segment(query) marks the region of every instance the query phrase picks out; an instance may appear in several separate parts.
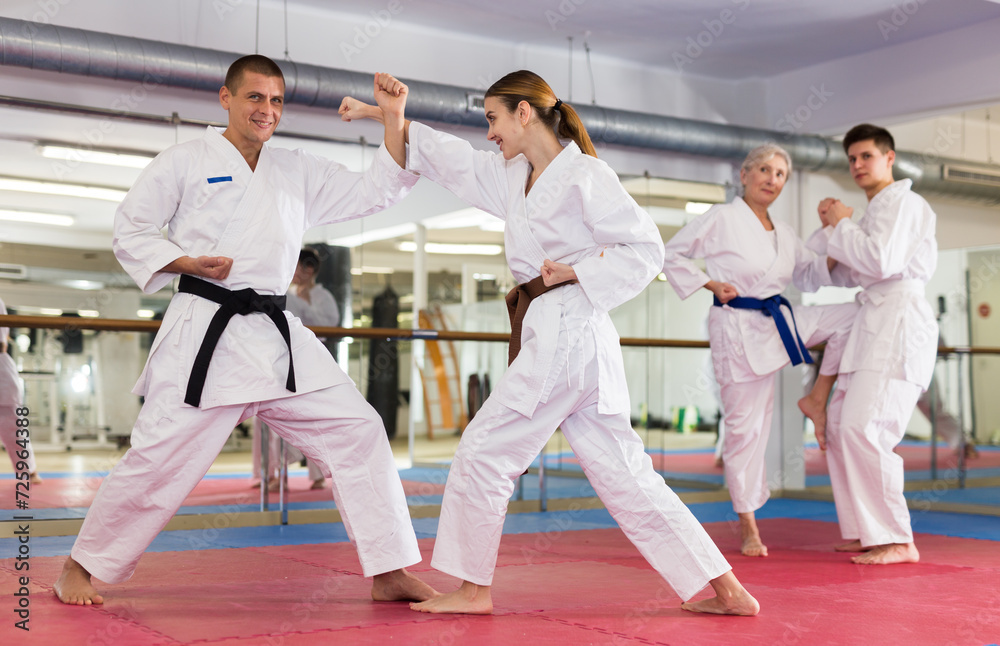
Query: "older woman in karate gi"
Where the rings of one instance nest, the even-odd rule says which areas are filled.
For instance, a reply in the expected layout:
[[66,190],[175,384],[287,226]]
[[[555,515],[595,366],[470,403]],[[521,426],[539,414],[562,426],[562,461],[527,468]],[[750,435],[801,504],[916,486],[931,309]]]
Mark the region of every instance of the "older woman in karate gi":
[[[512,274],[523,285],[560,286],[535,297],[523,318],[520,352],[465,431],[451,467],[443,501],[432,566],[464,580],[459,590],[411,606],[426,613],[492,613],[490,592],[507,504],[516,480],[540,452],[556,428],[560,426],[597,493],[631,541],[685,601],[710,583],[718,596],[682,606],[691,611],[752,615],[760,609],[699,523],[655,471],[629,421],[629,403],[619,339],[607,311],[638,295],[660,270],[663,249],[655,224],[624,190],[613,170],[598,159],[578,115],[537,75],[523,70],[503,77],[486,92],[485,107],[490,139],[500,147],[499,154],[474,149],[468,142],[417,123],[408,124],[409,167],[477,207],[505,220],[505,249]],[[377,109],[356,102],[344,105],[344,118],[379,117]]]
[[[728,204],[716,205],[687,224],[665,246],[664,272],[678,294],[685,299],[702,287],[713,292],[716,302],[709,315],[709,334],[714,371],[720,387],[726,426],[722,452],[727,484],[740,521],[743,555],[767,556],[767,549],[760,537],[754,514],[770,497],[765,467],[765,450],[772,421],[775,375],[785,365],[811,361],[805,347],[825,341],[827,345],[819,375],[811,393],[799,401],[800,408],[814,421],[819,442],[824,447],[825,408],[857,309],[855,304],[795,308],[794,316],[786,301],[780,303],[780,293],[792,282],[801,287],[806,282],[829,285],[830,279],[826,261],[807,249],[789,224],[772,221],[767,210],[780,194],[791,170],[791,158],[777,145],[763,145],[751,151],[743,163],[740,174],[745,194]],[[696,258],[706,259],[707,273],[691,262]]]
[[[16,472],[24,472],[16,468],[19,462],[24,462],[31,483],[39,484],[43,480],[38,472],[33,449],[29,437],[25,437],[25,431],[17,426],[17,409],[22,405],[23,395],[20,380],[16,366],[7,351],[8,346],[9,328],[0,326],[0,440],[5,448]],[[8,314],[4,302],[0,299],[0,315]],[[17,456],[20,451],[25,458]]]

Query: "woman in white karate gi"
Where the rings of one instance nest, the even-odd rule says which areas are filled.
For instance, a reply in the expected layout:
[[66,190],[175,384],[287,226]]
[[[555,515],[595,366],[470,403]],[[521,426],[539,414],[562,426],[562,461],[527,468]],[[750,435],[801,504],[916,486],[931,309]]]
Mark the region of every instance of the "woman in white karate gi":
[[[681,606],[697,612],[752,615],[760,609],[699,523],[656,472],[629,420],[629,403],[619,339],[607,311],[638,295],[661,269],[662,247],[656,226],[623,189],[614,171],[599,159],[578,116],[538,75],[522,70],[503,77],[486,92],[485,108],[490,140],[498,143],[500,154],[477,150],[464,140],[407,121],[410,167],[481,209],[505,220],[505,248],[511,271],[521,284],[541,277],[546,286],[575,281],[537,296],[524,316],[520,352],[465,431],[451,467],[443,501],[432,566],[464,580],[458,590],[410,607],[423,612],[488,614],[493,611],[490,592],[507,504],[516,480],[540,452],[556,428],[560,426],[594,488],[630,540],[685,601],[710,584],[718,596]],[[343,118],[379,117],[378,109],[345,99]],[[564,146],[558,137],[572,140]]]
[[[16,473],[24,471],[16,469],[18,462],[24,462],[31,482],[35,484],[41,483],[42,479],[38,471],[30,439],[19,436],[17,422],[18,417],[17,410],[22,404],[23,395],[17,368],[7,351],[9,332],[9,328],[0,326],[0,440],[7,452]],[[0,299],[0,315],[8,314],[5,305]],[[22,461],[17,454],[22,451],[26,451],[27,455]]]
[[[789,224],[771,221],[767,210],[780,194],[791,170],[791,159],[783,149],[771,143],[752,150],[742,164],[740,175],[745,194],[731,203],[714,206],[681,229],[665,246],[664,273],[683,300],[703,287],[715,294],[715,305],[709,313],[709,335],[714,371],[720,387],[726,426],[722,454],[727,484],[740,521],[743,555],[767,556],[767,549],[760,537],[754,514],[770,497],[765,466],[765,452],[772,419],[776,373],[784,366],[806,360],[808,354],[794,337],[796,327],[805,347],[827,341],[822,365],[812,392],[798,403],[801,409],[815,422],[817,439],[824,448],[825,409],[858,305],[852,304],[795,308],[794,324],[789,307],[781,308],[794,342],[790,348],[782,341],[775,319],[760,309],[736,309],[749,296],[750,304],[779,295],[793,281],[802,288],[804,279],[821,285],[831,282],[826,261],[807,249]],[[697,268],[691,259],[705,258],[708,273]]]

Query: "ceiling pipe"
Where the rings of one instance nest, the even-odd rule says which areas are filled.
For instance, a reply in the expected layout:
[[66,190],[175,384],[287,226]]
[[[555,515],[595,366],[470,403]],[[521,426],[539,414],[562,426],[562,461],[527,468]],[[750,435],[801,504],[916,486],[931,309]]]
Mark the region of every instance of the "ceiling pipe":
[[[241,54],[0,17],[0,65],[112,79],[142,84],[147,90],[162,85],[217,93],[229,66]],[[595,143],[665,151],[739,162],[755,146],[771,141],[787,149],[799,169],[807,171],[847,172],[847,166],[839,141],[816,135],[796,134],[578,104],[574,105]],[[286,102],[337,110],[344,95],[371,99],[371,74],[363,73],[278,60],[286,79]],[[896,177],[909,177],[920,191],[1000,204],[1000,178],[995,186],[951,181],[944,178],[945,164],[953,164],[994,176],[1000,169],[993,166],[897,150]],[[482,90],[412,80],[406,110],[412,119],[458,126],[482,127]]]

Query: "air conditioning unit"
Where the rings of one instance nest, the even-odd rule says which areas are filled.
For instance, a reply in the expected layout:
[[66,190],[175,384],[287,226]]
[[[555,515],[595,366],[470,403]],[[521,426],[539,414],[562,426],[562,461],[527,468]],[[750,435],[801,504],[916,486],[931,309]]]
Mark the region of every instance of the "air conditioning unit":
[[943,168],[943,179],[950,181],[980,185],[981,186],[1000,187],[1000,170],[993,170],[981,167],[965,166],[945,164]]
[[15,264],[0,263],[0,278],[5,279],[23,280],[27,278],[27,267],[23,265]]

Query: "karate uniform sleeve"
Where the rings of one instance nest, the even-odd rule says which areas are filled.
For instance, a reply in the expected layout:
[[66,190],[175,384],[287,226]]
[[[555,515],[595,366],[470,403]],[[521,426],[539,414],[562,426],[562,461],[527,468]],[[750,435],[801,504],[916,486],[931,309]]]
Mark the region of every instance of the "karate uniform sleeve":
[[475,149],[467,141],[416,122],[411,122],[409,130],[409,141],[408,158],[411,169],[452,192],[458,197],[473,206],[502,219],[506,218],[508,187],[506,163],[501,155]]
[[831,271],[826,268],[826,263],[828,255],[828,242],[833,233],[833,227],[827,226],[817,229],[805,242],[806,249],[818,255],[818,262],[822,262],[826,274],[829,278],[828,282],[821,282],[814,288],[808,288],[800,284],[797,278],[793,277],[796,286],[802,291],[816,291],[820,286],[829,285],[840,287],[856,287],[860,285],[849,268],[838,262]]
[[911,210],[905,208],[907,200],[897,199],[869,210],[864,217],[868,219],[866,230],[850,219],[843,219],[834,228],[828,242],[828,252],[835,260],[864,275],[879,279],[886,279],[903,271],[913,254],[914,234],[920,231],[920,224]]
[[793,282],[800,291],[807,292],[814,292],[824,285],[832,285],[832,280],[827,263],[827,256],[818,254],[812,250],[796,236],[795,241],[795,267],[793,273]]
[[684,226],[665,245],[664,254],[663,272],[681,299],[686,299],[711,280],[707,273],[698,268],[692,260],[710,255],[709,247],[717,232],[718,216],[714,206]]
[[176,260],[189,254],[162,235],[161,231],[170,221],[176,213],[181,200],[181,183],[183,179],[182,160],[174,153],[167,151],[154,159],[140,175],[117,209],[114,221],[112,246],[115,256],[144,293],[153,293],[170,283],[176,274],[159,270]]
[[584,220],[593,232],[594,240],[603,249],[600,253],[577,262],[574,269],[580,284],[591,303],[598,310],[608,311],[637,296],[659,272],[663,264],[663,246],[658,230],[649,215],[638,206],[622,189],[620,198],[615,201],[618,205],[592,220],[585,211]]
[[349,170],[340,164],[298,150],[305,173],[305,207],[307,228],[364,217],[388,208],[405,197],[418,180],[419,176],[399,166],[393,159],[383,144],[377,149],[374,160],[367,170],[360,173]]

